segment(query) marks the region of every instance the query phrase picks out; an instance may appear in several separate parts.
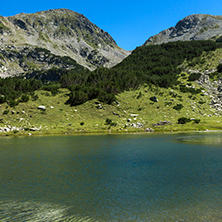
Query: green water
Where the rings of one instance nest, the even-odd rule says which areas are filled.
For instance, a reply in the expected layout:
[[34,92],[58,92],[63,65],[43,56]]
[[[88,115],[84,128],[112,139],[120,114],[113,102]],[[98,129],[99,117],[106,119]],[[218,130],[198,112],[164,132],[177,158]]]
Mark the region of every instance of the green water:
[[16,221],[44,222],[71,221],[183,221],[222,221],[222,134],[208,134],[147,135],[117,135],[38,137],[8,138],[0,138],[0,221]]

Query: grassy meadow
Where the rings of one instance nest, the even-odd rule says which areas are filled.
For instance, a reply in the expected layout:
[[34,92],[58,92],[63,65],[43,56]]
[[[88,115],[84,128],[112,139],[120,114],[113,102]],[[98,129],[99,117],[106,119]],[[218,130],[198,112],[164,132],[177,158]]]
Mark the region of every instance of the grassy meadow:
[[[139,132],[145,132],[146,128],[150,128],[157,132],[194,131],[219,130],[222,128],[221,121],[221,114],[210,108],[210,98],[201,94],[191,97],[190,93],[182,93],[176,89],[168,89],[144,86],[137,90],[131,91],[125,91],[117,96],[117,101],[110,105],[101,103],[96,99],[88,101],[83,104],[76,106],[65,105],[68,98],[68,89],[60,89],[58,95],[52,95],[47,91],[41,90],[35,91],[39,98],[34,101],[30,100],[25,103],[20,103],[15,107],[10,107],[5,103],[0,106],[1,113],[1,120],[0,127],[9,126],[21,127],[26,130],[17,130],[1,133],[3,135],[30,135],[59,134],[99,133],[116,133]],[[200,123],[191,122],[184,124],[178,124],[178,118],[185,117],[193,119],[199,119]],[[154,102],[149,99],[155,95],[159,102]],[[177,111],[174,107],[181,103],[183,107]],[[45,106],[47,110],[41,110],[37,108],[41,105]],[[156,125],[161,121],[167,121],[166,125]],[[39,129],[35,131],[29,129]]]

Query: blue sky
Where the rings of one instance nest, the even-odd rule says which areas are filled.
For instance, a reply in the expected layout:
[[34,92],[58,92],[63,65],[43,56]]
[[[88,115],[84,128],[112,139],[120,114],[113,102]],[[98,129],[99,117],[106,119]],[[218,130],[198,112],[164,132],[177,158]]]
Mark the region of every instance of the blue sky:
[[112,36],[119,46],[127,50],[132,50],[141,45],[151,36],[157,34],[161,31],[175,25],[178,21],[191,14],[203,14],[222,15],[222,0],[167,0],[169,1],[161,0],[157,1],[157,0],[148,1],[142,0],[135,1],[127,0],[113,0],[111,1],[93,0],[40,0],[36,1],[26,0],[10,0],[6,1],[1,1],[0,15],[5,16],[9,16],[21,13],[21,12],[28,13],[32,13],[44,10],[62,8],[67,8],[85,15],[89,20],[107,32]]

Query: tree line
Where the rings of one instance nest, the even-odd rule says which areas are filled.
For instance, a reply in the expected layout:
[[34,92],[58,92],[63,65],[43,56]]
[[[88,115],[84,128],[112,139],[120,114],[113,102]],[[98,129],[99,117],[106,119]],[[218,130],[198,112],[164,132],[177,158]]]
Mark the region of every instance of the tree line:
[[31,79],[22,79],[17,77],[11,78],[13,77],[9,77],[4,79],[0,78],[0,103],[4,103],[7,102],[11,107],[15,106],[19,104],[19,102],[26,102],[31,98],[36,99],[35,90],[42,88],[42,84],[43,85],[41,80]]
[[[60,87],[67,88],[70,90],[69,98],[66,103],[72,105],[72,106],[81,104],[89,100],[96,98],[100,101],[109,104],[115,101],[117,94],[122,92],[125,90],[136,89],[145,83],[155,85],[159,87],[171,87],[179,84],[177,80],[181,71],[179,65],[183,63],[184,60],[190,61],[201,56],[203,52],[213,51],[222,47],[222,44],[211,41],[179,41],[177,42],[172,42],[159,45],[142,46],[135,49],[130,56],[124,59],[121,63],[110,69],[101,67],[93,71],[91,71],[84,69],[81,70],[53,69],[46,71],[40,71],[35,74],[37,75],[29,75],[31,79],[12,78],[0,79],[0,93],[2,96],[0,102],[5,102],[12,103],[21,99],[22,94],[26,94],[33,95],[34,90],[39,89],[44,89],[52,92],[55,95]],[[57,82],[48,83],[53,76],[53,80],[59,80],[59,83]],[[59,75],[59,79],[55,77]]]
[[60,81],[62,87],[66,87],[70,89],[71,93],[67,103],[71,105],[77,105],[91,99],[98,98],[101,102],[110,103],[115,100],[115,95],[125,90],[136,89],[145,83],[167,88],[174,86],[179,84],[178,79],[182,69],[178,67],[183,63],[184,60],[190,61],[194,58],[200,57],[204,51],[207,52],[215,50],[222,47],[222,44],[211,41],[179,41],[175,42],[165,43],[161,45],[142,46],[135,49],[130,56],[129,56],[120,63],[111,69],[99,68],[92,72],[76,72],[70,71],[63,75]]

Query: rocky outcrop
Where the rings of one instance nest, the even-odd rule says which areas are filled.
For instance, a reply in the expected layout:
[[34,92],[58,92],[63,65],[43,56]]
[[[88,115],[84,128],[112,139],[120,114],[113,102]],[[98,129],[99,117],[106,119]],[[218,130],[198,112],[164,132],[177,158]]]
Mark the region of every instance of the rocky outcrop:
[[[91,70],[92,70],[100,66],[111,67],[122,61],[125,57],[129,55],[129,52],[118,47],[116,43],[110,35],[92,23],[84,16],[71,10],[63,9],[58,9],[39,12],[32,14],[27,14],[23,13],[9,17],[0,17],[0,75],[11,75],[13,71],[18,73],[26,71],[18,61],[27,49],[34,51],[36,47],[46,49],[52,54],[56,56],[69,57],[74,60],[79,64]],[[37,60],[37,66],[39,63],[39,57],[32,56],[34,53],[26,55],[27,60],[29,60],[29,64],[34,64]],[[15,55],[11,54],[13,49]],[[28,69],[31,66],[26,64]]]
[[204,90],[202,91],[206,96],[210,96],[211,100],[209,105],[220,113],[222,113],[222,78],[220,78],[216,81],[211,81],[208,75],[216,71],[216,69],[211,69],[213,70],[207,70],[203,73],[201,73],[201,77],[196,81]]
[[11,46],[7,46],[4,48],[0,48],[0,73],[1,77],[13,76],[38,70],[39,71],[43,70],[43,71],[55,68],[60,69],[83,69],[85,68],[78,64],[75,60],[65,56],[59,56],[51,53],[49,50],[42,48],[31,46],[23,46],[19,47]]
[[222,16],[216,16],[201,14],[195,14],[186,17],[177,23],[175,27],[172,27],[163,31],[158,34],[151,37],[143,44],[145,45],[156,44],[160,44],[169,42],[174,41],[180,41],[201,40],[206,40],[210,39],[218,41],[222,41]]

